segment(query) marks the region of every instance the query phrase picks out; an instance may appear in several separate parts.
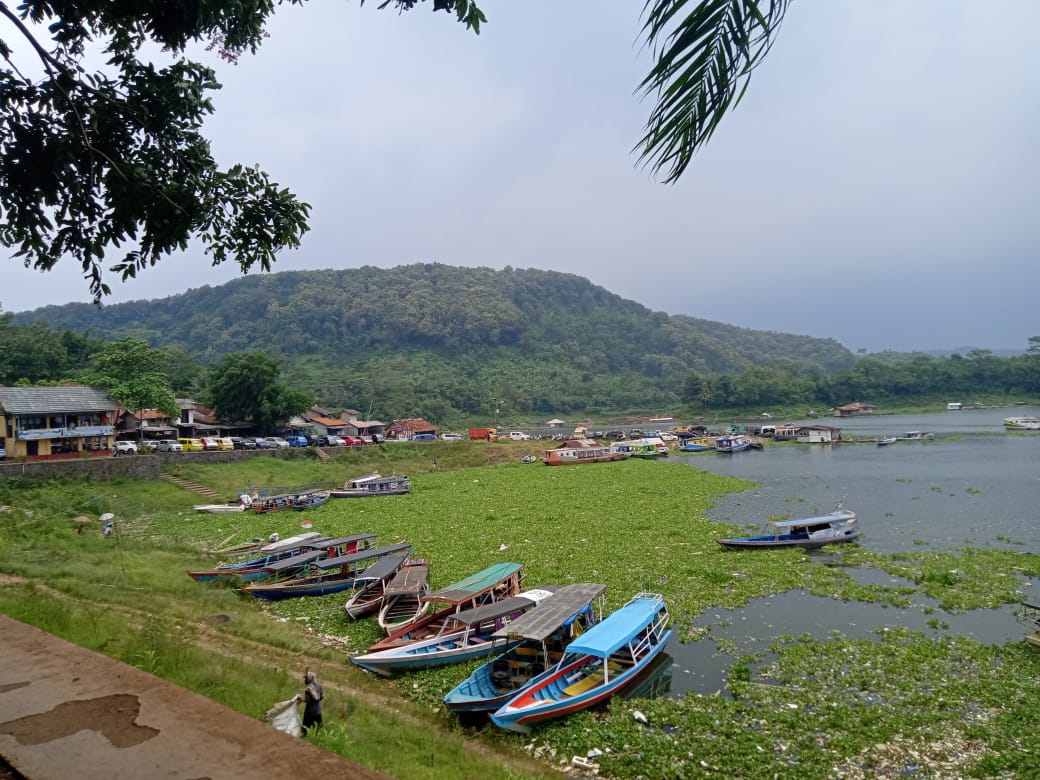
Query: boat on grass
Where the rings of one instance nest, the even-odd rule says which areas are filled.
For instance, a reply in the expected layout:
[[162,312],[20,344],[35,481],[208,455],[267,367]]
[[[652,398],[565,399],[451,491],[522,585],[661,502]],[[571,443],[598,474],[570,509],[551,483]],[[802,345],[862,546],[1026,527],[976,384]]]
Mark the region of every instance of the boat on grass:
[[716,438],[715,446],[716,452],[729,453],[733,453],[750,449],[751,445],[751,439],[747,435],[739,434],[731,434]]
[[346,481],[342,487],[332,490],[330,495],[334,498],[346,498],[380,496],[405,494],[410,492],[410,478],[406,475],[395,474],[385,477],[376,472],[360,477]]
[[503,650],[519,641],[497,633],[504,627],[553,595],[552,590],[534,590],[452,614],[436,635],[426,639],[350,658],[352,663],[374,673],[389,677],[407,671],[438,666],[481,657]]
[[629,457],[648,459],[654,459],[669,456],[669,449],[662,439],[655,437],[647,437],[638,439],[612,443],[610,447],[612,453],[619,454]]
[[397,574],[408,558],[406,553],[386,555],[356,576],[352,595],[343,607],[346,613],[355,620],[377,612],[382,604],[387,585]]
[[434,637],[440,634],[444,625],[458,612],[521,594],[524,566],[518,563],[503,562],[491,566],[467,577],[460,581],[422,596],[420,600],[431,605],[442,604],[441,608],[395,631],[371,646],[367,652],[372,653]]
[[1008,430],[1040,430],[1040,417],[1027,416],[1025,417],[1008,417],[1003,420],[1003,426]]
[[719,539],[715,540],[721,545],[730,549],[750,549],[783,547],[818,548],[829,544],[853,541],[860,536],[857,517],[854,512],[840,508],[828,515],[801,519],[781,521],[769,521],[766,526],[765,533],[761,535]]
[[664,648],[671,636],[666,605],[662,595],[653,593],[639,593],[623,607],[612,613],[567,645],[563,658],[554,666],[532,680],[519,692],[491,714],[491,719],[498,727],[526,733],[532,724],[548,719],[563,716],[605,703],[624,688],[646,668]]
[[408,559],[385,588],[377,619],[379,626],[388,636],[416,622],[429,612],[432,604],[423,598],[430,593],[428,563],[421,559]]
[[[296,597],[321,596],[344,591],[355,587],[359,576],[383,557],[399,553],[407,554],[411,547],[410,543],[402,542],[397,544],[332,556],[320,555],[302,560],[303,565],[289,569],[284,561],[267,568],[271,578],[278,579],[281,574],[280,581],[250,585],[242,588],[242,593],[270,601]],[[286,578],[288,572],[291,576]]]
[[248,506],[254,513],[263,514],[285,510],[291,508],[293,503],[294,494],[286,493],[272,495],[251,497]]
[[627,459],[631,453],[615,452],[610,445],[603,445],[592,439],[569,439],[556,449],[546,450],[543,454],[542,461],[547,465],[552,466],[607,462]]
[[[258,553],[269,553],[288,548],[294,547],[304,542],[316,539],[322,536],[319,532],[309,531],[282,539],[277,532],[272,534],[266,539],[258,537],[253,539],[249,542],[230,547],[226,547],[210,551],[211,555],[223,558],[242,555],[252,555]],[[229,541],[234,537],[229,537],[225,542]]]
[[1025,636],[1025,641],[1029,644],[1040,649],[1040,604],[1028,602],[1021,602],[1022,611],[1017,616],[1018,621],[1029,628],[1032,632]]
[[330,490],[313,489],[293,495],[291,499],[291,507],[293,510],[300,511],[316,508],[323,505],[329,501],[330,497]]
[[[272,576],[271,567],[286,560],[294,561],[315,552],[319,555],[309,557],[304,562],[332,554],[346,554],[369,548],[375,544],[376,534],[364,534],[347,537],[333,538],[322,536],[315,531],[262,546],[255,556],[245,561],[233,564],[226,564],[210,570],[188,572],[189,576],[198,581],[228,580],[241,579],[252,581]],[[273,570],[283,575],[294,570],[292,565]]]
[[208,504],[196,505],[193,507],[196,512],[205,513],[218,514],[239,513],[244,512],[247,507],[240,499],[235,501],[219,504]]
[[556,590],[552,597],[497,631],[496,635],[518,642],[514,646],[479,667],[444,697],[445,707],[457,714],[488,714],[498,709],[534,679],[561,659],[568,644],[597,622],[594,602],[607,591],[604,584],[575,583]]

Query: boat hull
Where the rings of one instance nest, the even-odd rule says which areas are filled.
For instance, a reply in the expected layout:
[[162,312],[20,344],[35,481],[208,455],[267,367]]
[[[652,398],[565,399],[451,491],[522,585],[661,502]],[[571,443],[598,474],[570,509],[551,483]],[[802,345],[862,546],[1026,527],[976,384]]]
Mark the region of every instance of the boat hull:
[[751,549],[795,547],[805,549],[814,549],[831,544],[855,541],[862,533],[856,530],[841,536],[813,539],[807,539],[803,537],[766,536],[754,537],[741,537],[715,540],[721,545],[729,549]]
[[515,643],[504,640],[479,639],[472,637],[466,642],[466,632],[459,632],[403,646],[353,657],[352,663],[384,677],[390,677],[410,671],[440,666],[483,657],[495,652],[502,652]]

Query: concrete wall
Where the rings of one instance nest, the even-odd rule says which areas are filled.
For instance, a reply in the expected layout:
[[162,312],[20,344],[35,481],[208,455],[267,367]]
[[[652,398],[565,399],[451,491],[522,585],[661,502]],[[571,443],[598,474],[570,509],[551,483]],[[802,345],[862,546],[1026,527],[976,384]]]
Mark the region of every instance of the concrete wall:
[[236,451],[165,453],[108,457],[90,457],[67,459],[20,461],[7,461],[0,463],[0,481],[18,478],[36,481],[77,479],[84,475],[96,480],[103,481],[121,477],[158,480],[162,466],[172,463],[198,462],[203,463],[227,463],[255,457],[282,457],[282,452],[274,450]]

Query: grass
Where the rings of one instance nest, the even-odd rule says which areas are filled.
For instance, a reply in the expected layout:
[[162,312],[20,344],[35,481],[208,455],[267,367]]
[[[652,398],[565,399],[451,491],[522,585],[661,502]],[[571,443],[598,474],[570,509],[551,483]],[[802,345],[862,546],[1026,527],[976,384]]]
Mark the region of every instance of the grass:
[[[993,648],[934,631],[928,636],[885,630],[874,642],[842,638],[779,637],[769,659],[735,657],[725,695],[615,702],[608,713],[584,713],[541,727],[530,737],[462,729],[444,710],[439,699],[477,663],[418,672],[392,681],[378,680],[348,664],[348,653],[363,650],[380,635],[372,620],[351,622],[342,611],[343,595],[264,604],[241,597],[229,586],[195,584],[183,572],[215,563],[206,549],[294,529],[305,516],[324,534],[377,533],[382,544],[405,539],[430,563],[434,588],[503,559],[525,563],[528,586],[591,580],[608,585],[608,610],[643,588],[664,593],[676,628],[687,640],[710,636],[710,626],[693,635],[689,621],[708,607],[738,608],[754,597],[800,588],[822,596],[906,606],[915,591],[936,598],[946,612],[1014,603],[1022,579],[1040,575],[1038,556],[1004,549],[879,555],[852,545],[836,553],[844,564],[878,567],[907,579],[912,587],[866,586],[794,549],[765,554],[725,552],[713,539],[741,529],[706,521],[704,512],[723,495],[749,485],[674,463],[638,461],[569,468],[519,464],[530,443],[435,443],[373,447],[341,454],[329,462],[294,454],[216,466],[177,464],[176,474],[232,497],[240,487],[341,481],[373,470],[411,474],[414,492],[407,496],[335,501],[308,513],[201,515],[191,509],[201,499],[163,480],[0,485],[0,572],[24,579],[0,587],[0,609],[12,616],[171,680],[254,717],[297,691],[302,665],[315,669],[327,688],[326,729],[313,738],[319,745],[396,777],[551,777],[556,762],[528,757],[534,752],[566,758],[598,749],[602,777],[775,776],[832,777],[842,765],[850,778],[871,762],[898,761],[901,740],[927,748],[915,762],[965,776],[1026,777],[1040,746],[1032,728],[1040,709],[1022,684],[1040,674],[1040,656],[1017,644]],[[117,534],[104,540],[96,526],[79,536],[72,517],[117,514]],[[797,513],[817,509],[792,496]]]

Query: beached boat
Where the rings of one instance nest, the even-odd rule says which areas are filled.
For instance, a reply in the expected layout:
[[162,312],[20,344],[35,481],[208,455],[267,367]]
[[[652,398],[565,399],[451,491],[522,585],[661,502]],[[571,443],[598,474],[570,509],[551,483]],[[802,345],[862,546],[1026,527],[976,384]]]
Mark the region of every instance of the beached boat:
[[524,573],[523,564],[504,562],[489,567],[447,587],[432,591],[419,599],[432,605],[440,604],[444,606],[390,634],[370,647],[368,652],[375,652],[431,638],[439,634],[443,626],[455,614],[464,610],[501,600],[508,597],[520,595]]
[[568,439],[559,448],[545,451],[542,458],[544,464],[551,466],[607,462],[626,459],[631,456],[629,452],[613,451],[611,446],[601,444],[595,440],[587,439]]
[[500,727],[514,731],[527,732],[532,724],[546,719],[558,717],[605,703],[641,673],[664,648],[671,636],[666,605],[661,594],[639,593],[623,607],[608,616],[567,645],[564,656],[556,665],[534,679],[518,693],[492,713],[491,720]]
[[254,557],[242,562],[222,565],[215,569],[200,571],[188,571],[189,576],[198,581],[229,580],[240,579],[253,580],[262,579],[272,576],[268,568],[272,565],[287,558],[295,558],[315,551],[319,553],[317,557],[350,553],[369,548],[375,544],[376,534],[364,534],[347,537],[334,538],[322,536],[315,531],[262,546]]
[[505,626],[553,595],[551,590],[535,590],[452,614],[436,635],[426,639],[350,658],[352,663],[374,673],[389,677],[402,672],[434,667],[485,656],[505,649],[519,641],[497,633]]
[[749,549],[783,547],[818,548],[829,544],[853,541],[860,536],[857,517],[854,512],[838,508],[830,515],[792,520],[767,522],[765,532],[761,535],[720,539],[715,540],[720,544],[730,549]]
[[1017,616],[1018,621],[1030,629],[1030,633],[1025,636],[1025,641],[1031,645],[1040,648],[1040,604],[1036,604],[1028,602],[1021,602],[1022,611]]
[[892,436],[881,436],[876,440],[877,446],[887,446],[896,443],[898,437]]
[[1009,430],[1040,430],[1040,417],[1025,416],[1027,417],[1008,417],[1003,420],[1003,426]]
[[693,452],[712,451],[716,449],[716,437],[698,437],[683,439],[679,444],[677,449],[682,452]]
[[293,495],[291,501],[291,509],[298,511],[302,511],[319,507],[328,502],[330,498],[330,490],[313,489]]
[[611,453],[621,453],[629,457],[648,459],[655,459],[661,457],[666,457],[669,453],[669,449],[662,439],[654,437],[616,442],[610,445]]
[[537,608],[517,618],[496,633],[519,643],[482,665],[444,697],[445,706],[456,714],[493,712],[513,697],[532,680],[561,659],[568,644],[598,621],[593,603],[606,592],[606,585],[577,583],[556,590],[552,597],[541,603]]
[[355,620],[377,612],[382,604],[387,584],[395,577],[408,558],[406,553],[385,556],[357,575],[352,594],[344,606],[346,613]]
[[747,450],[751,447],[751,440],[748,436],[741,434],[730,434],[732,435],[721,436],[716,439],[715,448],[717,452],[728,453],[732,453]]
[[196,512],[218,514],[239,513],[244,512],[247,507],[240,499],[236,501],[220,504],[208,504],[196,505],[193,507]]
[[433,605],[423,598],[430,593],[429,578],[429,564],[421,559],[409,559],[401,568],[385,589],[377,620],[379,626],[388,636],[414,623],[426,615]]
[[383,557],[399,553],[407,554],[411,547],[410,543],[403,542],[377,548],[370,548],[349,553],[330,556],[326,554],[301,559],[303,566],[290,567],[291,560],[277,563],[268,568],[270,578],[278,581],[247,585],[240,590],[244,594],[271,601],[297,597],[321,596],[344,591],[355,587],[359,576]]
[[346,481],[342,487],[331,491],[331,497],[336,498],[368,497],[406,494],[410,492],[410,478],[406,475],[395,474],[385,477],[377,472]]
[[252,496],[248,505],[253,512],[260,514],[268,513],[290,509],[292,506],[294,494],[280,494],[264,496]]
[[921,441],[934,439],[934,433],[923,431],[910,431],[901,436],[897,437],[897,440],[902,441]]

